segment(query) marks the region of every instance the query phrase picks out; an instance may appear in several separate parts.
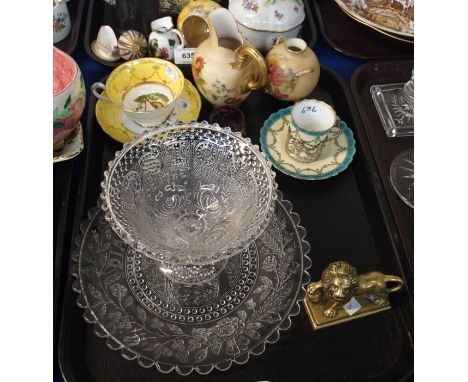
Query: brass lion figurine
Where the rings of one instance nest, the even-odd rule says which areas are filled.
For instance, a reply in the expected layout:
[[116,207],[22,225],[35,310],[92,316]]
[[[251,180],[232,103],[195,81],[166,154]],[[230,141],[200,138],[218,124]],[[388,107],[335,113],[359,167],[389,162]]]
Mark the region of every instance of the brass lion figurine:
[[[347,302],[354,296],[361,296],[367,299],[376,305],[382,305],[388,301],[388,294],[400,290],[404,284],[403,280],[399,277],[390,275],[385,275],[380,272],[371,272],[359,275],[358,276],[356,268],[344,261],[338,261],[330,264],[323,271],[320,281],[310,283],[307,287],[307,298],[312,302],[317,303],[324,299],[330,302],[329,306],[323,311],[324,316],[329,317],[335,317],[337,310]],[[386,286],[389,281],[398,284],[390,289]]]

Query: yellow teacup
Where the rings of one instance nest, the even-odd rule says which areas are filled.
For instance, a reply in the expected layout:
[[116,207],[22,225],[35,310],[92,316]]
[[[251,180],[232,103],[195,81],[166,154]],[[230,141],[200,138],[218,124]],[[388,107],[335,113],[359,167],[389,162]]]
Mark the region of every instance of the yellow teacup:
[[[175,102],[183,92],[184,86],[184,75],[177,66],[167,61],[156,58],[142,58],[123,63],[112,71],[105,85],[98,82],[91,85],[91,90],[97,98],[115,105],[125,112],[132,120],[146,127],[150,127],[166,119],[175,107]],[[105,89],[107,96],[101,94]]]

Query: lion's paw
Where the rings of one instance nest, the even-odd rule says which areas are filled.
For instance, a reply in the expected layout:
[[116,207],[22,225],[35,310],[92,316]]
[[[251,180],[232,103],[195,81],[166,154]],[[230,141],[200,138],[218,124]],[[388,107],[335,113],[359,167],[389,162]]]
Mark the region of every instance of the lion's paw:
[[374,301],[373,301],[375,305],[380,305],[384,304],[386,300],[382,297],[378,297],[374,298]]
[[329,308],[327,309],[323,312],[324,316],[328,317],[330,318],[335,317],[336,313],[336,310],[332,308]]

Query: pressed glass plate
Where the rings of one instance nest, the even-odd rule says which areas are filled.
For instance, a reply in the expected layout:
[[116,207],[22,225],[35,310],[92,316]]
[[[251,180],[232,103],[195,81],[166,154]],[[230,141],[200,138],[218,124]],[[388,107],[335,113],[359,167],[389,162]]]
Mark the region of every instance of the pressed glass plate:
[[77,305],[85,309],[85,321],[95,324],[95,332],[98,336],[107,338],[107,345],[114,350],[120,350],[125,359],[138,359],[139,364],[145,367],[156,366],[160,372],[170,372],[174,370],[185,376],[195,370],[201,374],[207,374],[214,369],[227,370],[233,362],[240,364],[247,362],[251,354],[257,355],[264,352],[266,343],[274,343],[279,339],[279,330],[287,330],[291,325],[290,317],[298,314],[300,310],[299,301],[305,297],[304,287],[310,280],[307,270],[311,263],[307,255],[311,246],[304,240],[306,232],[299,224],[299,216],[291,211],[291,203],[282,199],[279,191],[274,214],[262,235],[239,254],[230,258],[217,280],[206,284],[189,287],[172,282],[161,274],[156,261],[140,254],[127,245],[113,232],[102,211],[96,208],[89,211],[89,220],[82,223],[82,234],[76,239],[79,249],[74,251],[72,273],[76,278],[72,288],[79,293]]

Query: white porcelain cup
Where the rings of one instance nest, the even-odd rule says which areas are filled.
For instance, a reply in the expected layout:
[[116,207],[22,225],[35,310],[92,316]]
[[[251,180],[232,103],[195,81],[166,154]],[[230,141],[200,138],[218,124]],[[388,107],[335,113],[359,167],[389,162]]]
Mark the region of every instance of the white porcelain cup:
[[320,156],[328,137],[330,131],[336,124],[337,120],[336,113],[332,107],[324,102],[312,99],[307,99],[295,103],[291,111],[292,126],[290,125],[287,139],[286,150],[290,157],[302,163],[310,163],[316,160]]
[[306,99],[295,103],[292,109],[291,114],[292,123],[302,141],[308,144],[323,144],[326,140],[328,134],[332,127],[336,126],[337,119],[335,110],[325,102],[313,99]]
[[65,0],[57,1],[53,7],[53,44],[57,43],[61,41],[67,37],[71,31],[71,21],[67,5]]

